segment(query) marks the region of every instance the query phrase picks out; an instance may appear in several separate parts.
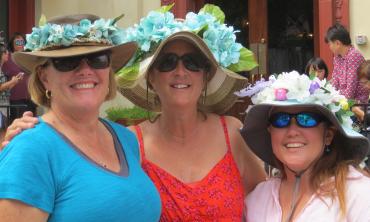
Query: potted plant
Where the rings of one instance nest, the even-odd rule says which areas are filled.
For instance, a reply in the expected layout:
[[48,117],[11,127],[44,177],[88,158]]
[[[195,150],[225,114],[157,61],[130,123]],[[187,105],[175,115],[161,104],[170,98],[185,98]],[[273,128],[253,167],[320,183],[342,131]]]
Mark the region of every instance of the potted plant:
[[129,108],[119,107],[113,107],[109,108],[106,110],[107,118],[112,121],[119,123],[125,126],[135,125],[149,118],[153,118],[156,114],[147,110],[137,106],[134,106]]

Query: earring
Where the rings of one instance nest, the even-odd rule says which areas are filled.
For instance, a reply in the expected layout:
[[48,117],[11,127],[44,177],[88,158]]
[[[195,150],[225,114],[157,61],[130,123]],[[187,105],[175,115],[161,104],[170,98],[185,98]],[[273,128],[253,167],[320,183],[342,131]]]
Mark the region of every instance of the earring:
[[46,98],[50,100],[51,96],[51,91],[49,90],[45,90],[45,94]]
[[331,152],[331,148],[327,145],[325,145],[324,153],[327,154],[329,154]]

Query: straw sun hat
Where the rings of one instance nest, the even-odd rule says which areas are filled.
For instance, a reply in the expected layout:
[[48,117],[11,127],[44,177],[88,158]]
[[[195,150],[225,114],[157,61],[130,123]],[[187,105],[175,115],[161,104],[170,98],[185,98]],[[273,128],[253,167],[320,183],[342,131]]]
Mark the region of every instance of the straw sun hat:
[[254,153],[264,161],[271,165],[276,167],[270,136],[270,134],[267,129],[270,124],[268,120],[271,112],[272,108],[281,107],[287,108],[292,107],[298,108],[307,107],[320,113],[337,129],[337,133],[334,139],[336,143],[336,148],[345,150],[346,155],[346,159],[362,161],[369,151],[369,142],[367,138],[353,130],[351,116],[353,115],[349,110],[350,106],[350,102],[336,90],[335,90],[331,84],[323,80],[305,75],[301,75],[294,71],[289,73],[282,73],[276,77],[272,76],[268,81],[260,81],[254,86],[236,93],[240,96],[252,96],[252,101],[254,105],[248,110],[244,125],[241,131],[243,138]]
[[32,73],[37,66],[44,63],[48,58],[69,57],[95,53],[108,50],[111,52],[112,68],[115,72],[120,69],[125,65],[135,52],[138,45],[134,42],[128,42],[123,38],[122,29],[118,28],[115,24],[117,20],[104,20],[94,15],[86,14],[78,14],[58,17],[52,19],[46,24],[32,29],[32,33],[27,35],[27,42],[25,46],[25,52],[18,52],[14,54],[14,59],[17,65],[29,73]]
[[140,106],[152,111],[160,111],[160,104],[155,100],[156,94],[148,87],[146,78],[151,67],[165,45],[174,40],[183,40],[188,42],[195,46],[208,60],[211,66],[210,75],[206,88],[206,93],[201,95],[199,105],[206,111],[222,114],[226,112],[234,103],[238,97],[234,95],[234,92],[239,90],[245,86],[247,79],[235,72],[251,70],[257,65],[254,60],[253,53],[245,48],[240,44],[235,42],[236,39],[233,28],[225,25],[220,17],[224,16],[223,12],[217,7],[212,5],[206,5],[198,14],[192,13],[187,14],[186,19],[182,20],[175,19],[173,14],[167,10],[171,8],[162,8],[163,10],[150,12],[147,17],[142,18],[139,24],[127,29],[127,35],[139,43],[139,50],[136,56],[125,68],[118,73],[117,79],[119,88],[123,95],[136,105]]

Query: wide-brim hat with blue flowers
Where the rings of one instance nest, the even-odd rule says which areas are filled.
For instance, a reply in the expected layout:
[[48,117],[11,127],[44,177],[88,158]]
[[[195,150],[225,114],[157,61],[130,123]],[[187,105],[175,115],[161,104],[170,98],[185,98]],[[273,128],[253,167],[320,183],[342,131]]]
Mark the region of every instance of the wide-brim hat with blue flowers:
[[248,109],[243,128],[241,130],[242,136],[247,144],[257,156],[267,163],[273,166],[277,166],[272,149],[271,138],[268,128],[270,124],[268,120],[273,108],[281,107],[284,108],[292,107],[299,108],[309,108],[323,115],[337,130],[334,140],[336,149],[342,149],[346,150],[346,159],[359,161],[363,160],[369,151],[369,143],[368,139],[359,133],[353,130],[351,117],[353,114],[349,109],[351,105],[351,101],[349,101],[335,89],[330,83],[325,80],[320,80],[316,77],[310,77],[306,75],[302,75],[294,71],[289,73],[283,73],[277,76],[271,76],[268,81],[261,80],[253,86],[248,87],[237,93],[240,96],[250,96],[254,105]]
[[137,49],[137,44],[132,41],[130,42],[123,38],[123,30],[117,27],[115,23],[119,19],[106,20],[94,15],[86,14],[71,15],[58,17],[52,19],[47,23],[33,28],[31,33],[26,36],[27,42],[25,46],[25,52],[15,52],[14,57],[16,64],[29,73],[32,73],[37,66],[45,63],[48,58],[67,57],[77,56],[107,51],[111,51],[111,62],[113,71],[117,71],[125,65],[134,54]]
[[156,99],[156,94],[147,85],[147,76],[150,68],[162,50],[168,43],[179,39],[189,42],[203,54],[208,60],[211,66],[210,73],[207,84],[205,93],[201,95],[199,105],[203,110],[220,114],[225,113],[235,102],[239,98],[233,93],[244,87],[247,81],[245,77],[235,72],[250,70],[257,66],[252,52],[243,47],[241,44],[235,42],[236,38],[234,29],[223,24],[224,14],[218,7],[211,5],[207,5],[197,14],[191,12],[187,14],[184,20],[175,19],[173,14],[168,11],[172,6],[163,7],[160,11],[150,12],[147,17],[141,19],[140,23],[126,30],[126,34],[128,38],[138,42],[139,46],[138,52],[132,61],[117,74],[117,80],[121,93],[132,102],[137,105],[152,111],[160,111],[161,107]]

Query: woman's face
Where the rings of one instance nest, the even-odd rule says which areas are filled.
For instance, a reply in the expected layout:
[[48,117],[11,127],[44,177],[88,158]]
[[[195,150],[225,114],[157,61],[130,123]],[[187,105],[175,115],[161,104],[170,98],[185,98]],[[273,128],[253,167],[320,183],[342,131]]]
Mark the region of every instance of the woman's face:
[[162,50],[160,54],[150,70],[149,76],[149,80],[154,90],[158,95],[160,99],[162,108],[166,107],[178,107],[185,108],[192,107],[196,108],[198,100],[201,94],[205,84],[204,79],[205,72],[203,67],[206,63],[205,59],[193,45],[183,40],[175,40],[168,43]]
[[368,90],[370,90],[370,81],[365,77],[359,79],[359,84]]
[[[78,110],[85,112],[98,111],[100,105],[104,102],[106,97],[109,92],[109,86],[110,64],[109,54],[99,53],[101,54],[88,55],[88,58],[74,57],[61,58],[53,60],[51,59],[48,60],[48,65],[40,72],[39,77],[46,89],[51,91],[51,109],[56,108],[69,111]],[[94,64],[98,64],[100,68],[93,68]],[[76,64],[74,70],[72,64]],[[73,70],[66,71],[71,68]],[[62,72],[61,69],[65,69]]]
[[[335,133],[334,127],[328,127],[325,122],[321,122],[316,126],[309,128],[304,128],[297,125],[296,118],[293,116],[289,126],[282,128],[278,128],[270,125],[268,129],[271,135],[272,149],[275,157],[283,163],[285,168],[286,167],[297,172],[307,169],[310,165],[312,163],[319,159],[323,154],[324,149],[326,145],[330,145]],[[272,111],[271,116],[276,113],[281,112],[292,114],[295,114],[305,112],[312,112],[312,109],[302,108],[299,109],[295,108],[277,108]]]
[[24,48],[25,42],[22,36],[18,36],[14,39],[13,43],[13,47],[15,52],[24,51]]
[[312,65],[311,64],[309,72],[310,74],[314,74],[316,76],[321,80],[323,80],[325,77],[325,69],[322,69],[316,68]]

